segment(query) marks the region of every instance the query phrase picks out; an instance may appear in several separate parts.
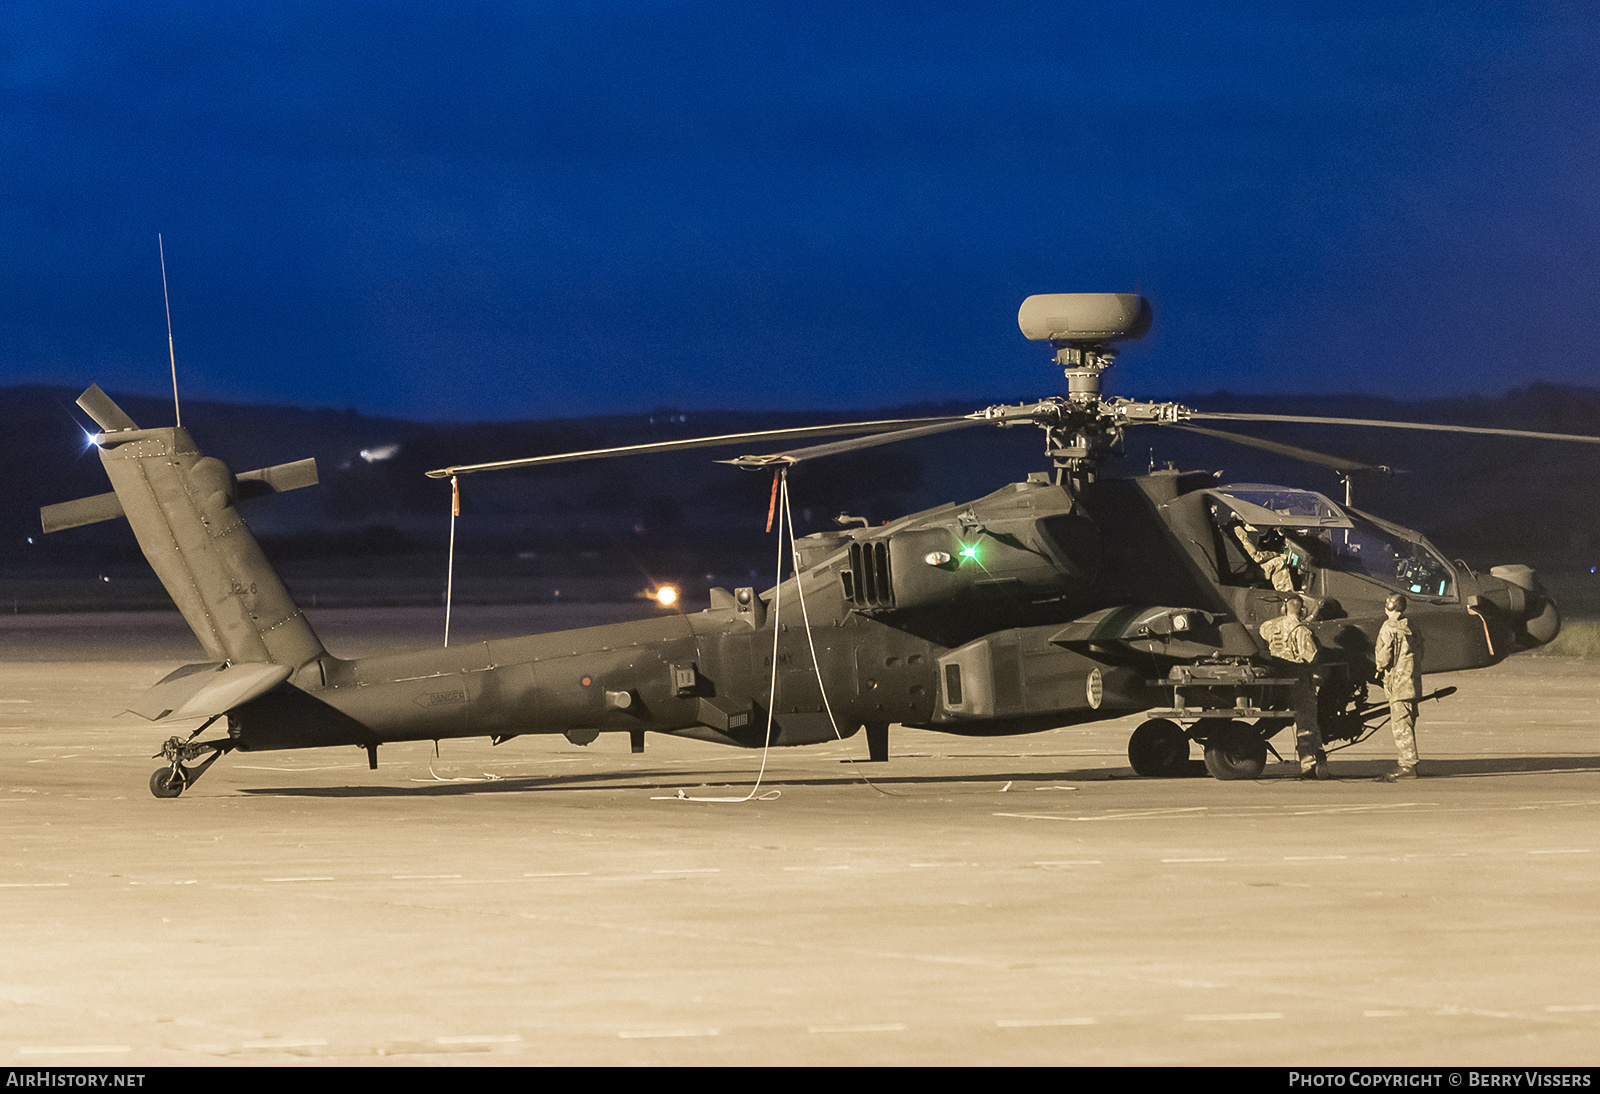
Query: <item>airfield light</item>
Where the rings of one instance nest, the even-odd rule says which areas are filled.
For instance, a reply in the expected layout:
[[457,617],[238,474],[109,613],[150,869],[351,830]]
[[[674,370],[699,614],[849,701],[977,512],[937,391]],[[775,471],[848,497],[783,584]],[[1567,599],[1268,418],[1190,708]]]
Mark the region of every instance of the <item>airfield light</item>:
[[359,451],[359,455],[362,460],[370,464],[387,460],[396,455],[400,450],[400,446],[396,442],[371,448],[364,448]]

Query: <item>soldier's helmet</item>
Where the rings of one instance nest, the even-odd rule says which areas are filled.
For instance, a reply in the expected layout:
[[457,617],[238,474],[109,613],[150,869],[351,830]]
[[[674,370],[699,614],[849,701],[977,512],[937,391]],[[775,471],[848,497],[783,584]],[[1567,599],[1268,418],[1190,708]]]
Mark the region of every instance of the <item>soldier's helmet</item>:
[[1388,611],[1395,611],[1403,614],[1406,610],[1408,606],[1408,602],[1405,596],[1398,594],[1393,594],[1388,597],[1385,603],[1385,609]]

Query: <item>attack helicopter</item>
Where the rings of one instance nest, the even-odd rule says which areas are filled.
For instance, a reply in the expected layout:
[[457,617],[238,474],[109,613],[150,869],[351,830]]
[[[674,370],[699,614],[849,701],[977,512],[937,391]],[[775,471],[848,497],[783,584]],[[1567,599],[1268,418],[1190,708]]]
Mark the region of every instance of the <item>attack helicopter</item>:
[[[1374,644],[1387,595],[1403,591],[1426,644],[1428,673],[1483,667],[1555,638],[1561,616],[1529,566],[1503,565],[1483,574],[1446,560],[1421,534],[1351,507],[1347,476],[1369,465],[1201,425],[1198,420],[1268,421],[1458,431],[1600,444],[1600,437],[1501,429],[1208,411],[1102,395],[1102,378],[1122,346],[1150,330],[1151,305],[1138,294],[1052,294],[1027,297],[1017,316],[1024,337],[1051,345],[1068,382],[1066,395],[942,418],[900,419],[715,436],[440,468],[427,474],[457,484],[463,475],[704,447],[782,448],[721,461],[772,475],[781,559],[789,469],[807,460],[959,429],[1039,427],[1050,466],[977,500],[940,506],[884,523],[789,537],[792,573],[770,588],[712,589],[707,610],[603,626],[349,660],[328,653],[239,516],[240,501],[317,483],[311,459],[237,474],[199,449],[183,427],[141,428],[95,385],[77,401],[101,429],[93,439],[114,490],[41,510],[47,533],[123,517],[208,658],[168,673],[129,709],[155,724],[201,723],[165,742],[149,786],[156,797],[176,798],[225,753],[333,746],[362,747],[374,769],[383,743],[488,736],[496,745],[524,735],[561,734],[582,745],[607,732],[627,732],[637,753],[652,732],[747,748],[815,744],[864,732],[870,761],[887,761],[890,725],[977,736],[1016,734],[1147,713],[1128,741],[1131,766],[1145,777],[1187,773],[1193,744],[1218,779],[1254,778],[1264,770],[1273,736],[1292,722],[1291,681],[1272,665],[1259,631],[1291,591],[1304,597],[1324,661],[1319,703],[1324,741],[1354,741],[1380,720],[1385,704],[1367,702]],[[1213,473],[1166,470],[1127,478],[1101,474],[1106,455],[1135,427],[1182,428],[1324,465],[1347,477],[1345,505],[1308,489],[1220,482]]]

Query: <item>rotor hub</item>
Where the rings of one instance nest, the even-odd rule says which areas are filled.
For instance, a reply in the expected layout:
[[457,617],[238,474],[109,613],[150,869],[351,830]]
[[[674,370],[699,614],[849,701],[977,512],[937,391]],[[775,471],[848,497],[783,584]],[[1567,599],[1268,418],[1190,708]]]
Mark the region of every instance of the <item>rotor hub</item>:
[[1117,353],[1114,343],[1139,339],[1149,330],[1153,316],[1148,301],[1138,294],[1043,294],[1026,297],[1018,311],[1018,326],[1028,340],[1049,342],[1055,349],[1055,363],[1063,368],[1067,383],[1067,401],[1053,422],[1040,421],[1047,431],[1047,452],[1056,468],[1058,480],[1066,476],[1076,488],[1091,481],[1106,450],[1122,436],[1119,423],[1107,411],[1102,399],[1102,375],[1114,362]]
[[1108,347],[1099,347],[1099,351],[1076,345],[1059,345],[1055,358],[1056,363],[1062,367],[1068,383],[1067,395],[1070,401],[1079,404],[1097,403],[1101,395],[1101,375],[1114,363],[1116,352]]

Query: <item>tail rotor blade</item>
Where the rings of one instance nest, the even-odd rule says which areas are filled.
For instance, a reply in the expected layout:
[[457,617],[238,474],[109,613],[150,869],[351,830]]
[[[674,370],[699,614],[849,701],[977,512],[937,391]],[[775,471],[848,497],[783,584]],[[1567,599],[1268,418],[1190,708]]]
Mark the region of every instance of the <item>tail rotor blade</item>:
[[111,432],[138,429],[137,424],[96,384],[92,384],[78,399],[76,404],[106,432]]

